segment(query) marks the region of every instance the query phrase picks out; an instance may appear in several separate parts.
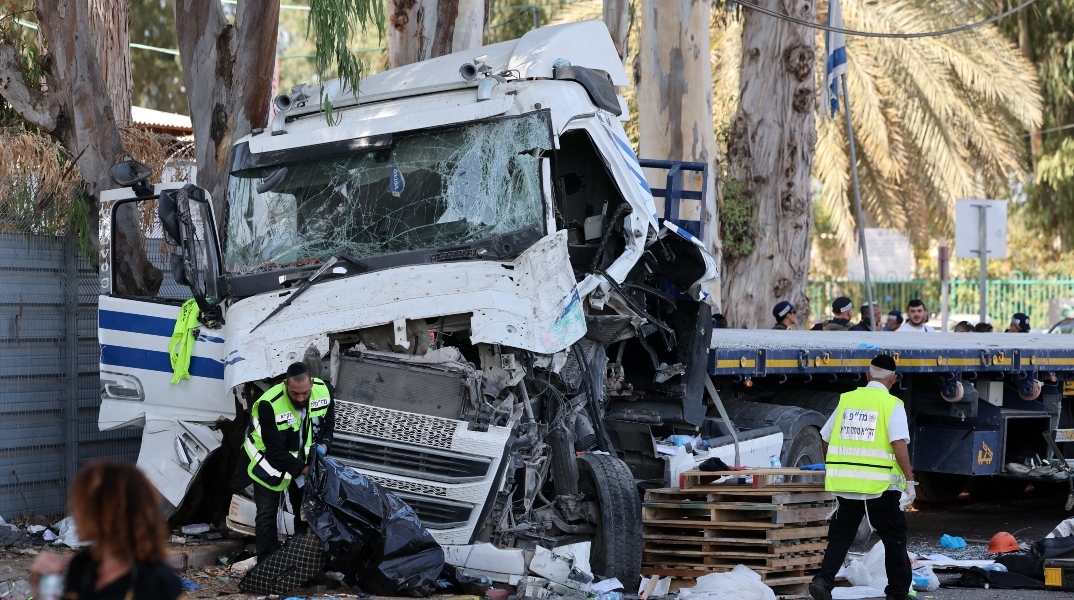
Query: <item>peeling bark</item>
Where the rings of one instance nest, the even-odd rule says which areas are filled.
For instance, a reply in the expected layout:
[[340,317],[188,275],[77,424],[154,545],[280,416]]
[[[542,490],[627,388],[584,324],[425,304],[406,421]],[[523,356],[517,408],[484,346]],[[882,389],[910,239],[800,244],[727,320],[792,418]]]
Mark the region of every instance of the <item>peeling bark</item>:
[[[744,14],[742,72],[739,101],[728,152],[732,176],[742,181],[746,200],[752,205],[756,228],[755,250],[750,255],[727,258],[722,278],[725,315],[732,327],[761,328],[772,327],[771,309],[778,301],[787,300],[796,306],[802,326],[810,322],[806,288],[809,264],[811,219],[810,202],[810,181],[816,137],[814,114],[815,82],[815,36],[812,30],[747,10]],[[817,9],[811,0],[757,0],[757,5],[813,23]]]
[[481,46],[483,42],[483,29],[485,18],[485,0],[389,0],[388,55],[389,67],[393,68]]
[[629,0],[603,0],[603,20],[608,28],[617,52],[625,65],[629,41]]
[[[95,212],[96,201],[101,191],[114,187],[108,168],[124,158],[125,154],[108,89],[103,78],[96,46],[90,33],[91,3],[83,0],[38,0],[36,8],[40,34],[48,50],[48,58],[45,62],[45,88],[29,89],[25,84],[15,47],[0,45],[0,94],[25,120],[51,135],[71,153],[90,197],[90,215]],[[116,236],[133,242],[117,248],[131,269],[115,278],[117,292],[153,296],[159,287],[161,274],[149,261],[142,246],[139,225],[135,218],[121,219],[116,222]],[[94,246],[98,244],[98,229],[91,226],[90,233]],[[126,46],[109,50],[129,52]],[[116,14],[116,18],[126,23],[126,16]],[[124,103],[129,107],[129,94]]]
[[197,184],[211,193],[217,220],[222,219],[232,143],[257,127],[265,127],[268,121],[279,17],[279,0],[248,0],[239,2],[234,25],[228,23],[219,0],[175,0],[178,41],[195,140],[195,156],[198,167]]
[[[719,259],[720,255],[717,210],[716,179],[718,156],[713,127],[710,40],[708,27],[696,27],[692,24],[710,22],[710,4],[704,0],[642,0],[640,49],[635,65],[640,137],[640,153],[641,157],[703,162],[708,164],[709,174],[704,195],[709,201],[703,208],[698,201],[683,200],[679,218],[703,221],[703,243]],[[718,282],[708,291],[717,310],[720,306],[720,291]],[[691,174],[686,174],[686,189],[700,189],[699,181],[690,181]]]
[[133,88],[129,47],[130,42],[129,23],[129,11],[132,0],[88,0],[89,8],[89,27],[93,36],[103,80],[110,97],[116,122],[122,127],[131,124],[131,96]]

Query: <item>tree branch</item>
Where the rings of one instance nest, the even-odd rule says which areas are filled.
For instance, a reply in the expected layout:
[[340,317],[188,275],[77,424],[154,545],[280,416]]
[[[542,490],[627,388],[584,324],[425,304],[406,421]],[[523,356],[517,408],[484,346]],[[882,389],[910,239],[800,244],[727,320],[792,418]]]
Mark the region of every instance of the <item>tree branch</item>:
[[50,134],[56,129],[60,106],[50,95],[29,88],[25,85],[22,70],[16,49],[10,45],[2,45],[0,49],[0,94],[19,114],[22,118]]

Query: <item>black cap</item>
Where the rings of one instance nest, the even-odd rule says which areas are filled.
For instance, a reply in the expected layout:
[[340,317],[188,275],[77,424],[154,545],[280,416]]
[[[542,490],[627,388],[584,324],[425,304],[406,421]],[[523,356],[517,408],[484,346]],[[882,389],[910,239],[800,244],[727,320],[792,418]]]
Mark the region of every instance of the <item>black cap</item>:
[[871,362],[870,364],[875,367],[889,371],[896,371],[896,364],[894,359],[890,356],[882,354],[876,356]]
[[1030,332],[1030,325],[1029,318],[1026,314],[1018,312],[1014,314],[1011,323],[1017,326],[1020,332]]
[[838,297],[833,301],[832,306],[833,313],[836,314],[844,313],[853,309],[854,306],[852,301],[846,297]]
[[772,313],[776,320],[778,321],[791,312],[795,311],[794,305],[787,301],[780,301],[773,309]]

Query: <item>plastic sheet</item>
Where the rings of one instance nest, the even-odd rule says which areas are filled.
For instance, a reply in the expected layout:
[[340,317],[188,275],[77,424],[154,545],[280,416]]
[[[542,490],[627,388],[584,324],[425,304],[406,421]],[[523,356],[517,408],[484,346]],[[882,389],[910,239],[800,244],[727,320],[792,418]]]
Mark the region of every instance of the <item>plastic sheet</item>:
[[775,600],[776,597],[772,589],[763,583],[759,575],[744,565],[738,565],[732,571],[725,573],[711,573],[698,577],[696,587],[681,589],[679,595],[680,600]]
[[437,591],[437,580],[444,566],[444,551],[423,526],[414,511],[401,500],[367,478],[327,457],[315,453],[304,490],[303,513],[312,531],[322,543],[332,569],[357,576],[360,586],[364,591],[379,595],[425,597]]

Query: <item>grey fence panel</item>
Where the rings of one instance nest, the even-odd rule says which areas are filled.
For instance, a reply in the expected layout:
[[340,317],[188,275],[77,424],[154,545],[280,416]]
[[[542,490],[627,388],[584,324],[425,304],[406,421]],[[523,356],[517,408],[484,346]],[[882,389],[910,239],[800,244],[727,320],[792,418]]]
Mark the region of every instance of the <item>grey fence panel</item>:
[[0,237],[0,516],[10,519],[30,513],[57,517],[66,513],[66,491],[71,474],[88,461],[100,459],[135,461],[140,447],[141,429],[100,432],[96,423],[100,404],[99,377],[99,347],[97,339],[97,272],[89,261],[81,257],[75,265],[69,257],[72,252],[65,237],[2,233]]

